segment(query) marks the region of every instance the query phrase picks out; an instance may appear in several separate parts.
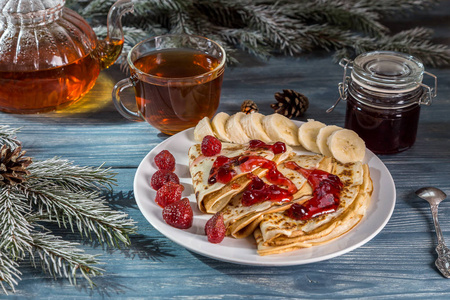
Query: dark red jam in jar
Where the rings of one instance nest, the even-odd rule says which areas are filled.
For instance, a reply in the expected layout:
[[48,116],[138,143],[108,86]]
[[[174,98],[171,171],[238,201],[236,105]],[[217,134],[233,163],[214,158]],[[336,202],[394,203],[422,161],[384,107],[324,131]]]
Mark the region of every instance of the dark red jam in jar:
[[[345,127],[354,130],[365,141],[367,148],[378,154],[389,154],[403,151],[411,147],[415,143],[421,104],[430,105],[432,98],[436,96],[437,80],[435,76],[425,71],[422,63],[414,57],[402,53],[387,51],[376,51],[360,55],[353,62],[345,59],[339,63],[344,67],[344,82],[340,84],[340,94],[342,99],[347,100]],[[434,88],[431,88],[421,82],[425,73],[435,79]],[[351,77],[346,76],[347,69],[351,69]]]

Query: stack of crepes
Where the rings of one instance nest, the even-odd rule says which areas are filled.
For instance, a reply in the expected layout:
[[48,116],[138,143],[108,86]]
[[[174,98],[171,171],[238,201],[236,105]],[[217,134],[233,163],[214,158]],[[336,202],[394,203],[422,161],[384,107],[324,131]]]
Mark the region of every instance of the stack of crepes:
[[[242,155],[256,155],[261,156],[276,163],[278,171],[293,182],[297,189],[291,201],[287,202],[264,201],[248,206],[242,205],[242,194],[251,181],[250,176],[244,172],[237,172],[231,181],[225,184],[217,182],[213,184],[208,183],[210,172],[216,157],[206,157],[202,155],[200,144],[193,145],[189,150],[190,170],[199,209],[203,212],[213,214],[219,212],[223,214],[228,236],[236,238],[243,238],[253,235],[257,244],[257,251],[259,255],[266,255],[280,253],[322,244],[341,236],[350,230],[362,220],[371,197],[373,187],[368,165],[361,162],[343,164],[330,157],[325,157],[321,155],[299,155],[293,152],[289,146],[285,153],[275,154],[269,150],[262,149],[250,151],[247,145],[228,144],[224,143],[220,154],[229,157],[236,157]],[[339,196],[340,200],[338,207],[332,212],[305,220],[299,220],[288,217],[286,212],[294,203],[303,204],[313,197],[313,190],[307,179],[301,173],[285,166],[287,162],[294,162],[302,168],[310,170],[319,169],[338,176],[343,186]],[[264,180],[267,169],[260,167],[256,167],[250,172]]]

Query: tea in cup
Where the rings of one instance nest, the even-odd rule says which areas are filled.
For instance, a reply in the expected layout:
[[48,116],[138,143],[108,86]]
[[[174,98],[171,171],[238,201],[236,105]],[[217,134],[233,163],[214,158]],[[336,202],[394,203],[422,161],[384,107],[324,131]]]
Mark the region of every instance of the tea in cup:
[[[118,82],[113,89],[113,101],[118,111],[125,117],[131,120],[138,121],[144,120],[162,132],[171,135],[194,126],[205,116],[211,118],[215,113],[219,105],[220,97],[226,58],[226,54],[223,48],[215,42],[204,37],[188,35],[163,35],[144,40],[132,48],[127,58],[131,76]],[[120,94],[124,89],[134,87],[138,111],[134,112],[125,107],[120,98]]]

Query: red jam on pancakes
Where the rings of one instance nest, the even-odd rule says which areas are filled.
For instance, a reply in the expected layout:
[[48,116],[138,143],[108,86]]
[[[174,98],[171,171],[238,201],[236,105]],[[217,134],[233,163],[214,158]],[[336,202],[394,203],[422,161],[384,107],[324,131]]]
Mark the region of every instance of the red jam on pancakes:
[[287,216],[293,219],[300,220],[306,220],[329,213],[335,212],[339,206],[340,202],[340,195],[343,185],[338,176],[329,173],[318,169],[311,170],[300,167],[294,162],[286,162],[285,166],[302,174],[306,178],[313,189],[313,197],[309,200],[302,204],[295,203],[286,212]]
[[[260,156],[254,155],[243,155],[229,158],[220,154],[215,160],[208,179],[208,184],[213,184],[217,182],[225,184],[229,182],[237,175],[236,168],[239,165],[241,172],[250,172],[257,167],[261,167],[269,169],[276,168],[276,164],[272,161],[266,159]],[[272,145],[270,145],[258,140],[251,140],[249,143],[249,150],[255,150],[262,149],[271,151],[275,154],[280,154],[286,152],[286,145],[282,142],[277,142]]]

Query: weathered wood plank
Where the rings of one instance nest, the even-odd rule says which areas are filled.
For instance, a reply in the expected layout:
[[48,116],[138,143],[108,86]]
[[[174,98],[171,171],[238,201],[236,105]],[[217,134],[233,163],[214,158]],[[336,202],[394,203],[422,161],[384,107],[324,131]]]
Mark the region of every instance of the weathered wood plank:
[[[132,237],[132,246],[120,250],[104,249],[66,230],[55,232],[72,241],[79,242],[86,251],[93,254],[101,254],[106,275],[94,279],[98,287],[90,289],[82,279],[79,286],[73,287],[64,279],[55,280],[35,269],[27,262],[21,265],[22,278],[15,296],[19,298],[42,299],[49,298],[74,299],[87,298],[148,299],[188,298],[203,299],[234,299],[238,298],[267,299],[299,298],[318,299],[347,298],[384,299],[447,299],[450,295],[450,286],[434,267],[436,240],[428,204],[415,196],[414,191],[421,186],[434,185],[450,193],[450,69],[428,69],[439,77],[438,96],[432,106],[422,109],[417,141],[411,150],[394,155],[379,156],[390,170],[396,184],[397,199],[394,213],[384,230],[364,246],[342,256],[314,264],[279,268],[243,266],[218,261],[195,254],[168,240],[148,223],[135,204],[133,193],[133,178],[137,167],[144,156],[159,143],[167,138],[145,123],[133,123],[122,118],[115,110],[110,98],[112,84],[125,76],[116,66],[103,72],[99,82],[78,106],[61,112],[36,115],[18,115],[0,114],[0,123],[22,128],[19,137],[28,154],[40,160],[57,156],[73,160],[76,164],[97,166],[103,163],[117,172],[117,185],[109,199],[112,206],[128,213],[139,224],[138,234]],[[227,69],[219,110],[231,113],[238,111],[243,100],[252,99],[257,102],[262,113],[271,114],[270,103],[274,102],[273,94],[284,89],[294,89],[308,96],[311,104],[309,110],[300,120],[312,118],[331,124],[344,125],[345,106],[342,102],[332,114],[324,112],[338,98],[337,85],[342,78],[342,68],[333,62],[329,55],[308,55],[301,58],[274,58],[267,62],[260,62],[243,55],[241,66]],[[417,19],[416,23],[436,28],[437,39],[450,45],[448,8],[450,1],[443,1],[443,9],[434,10],[431,17],[422,12],[423,20]],[[445,237],[450,240],[450,202],[442,202],[439,215]],[[411,28],[411,21],[398,20],[398,28]]]

